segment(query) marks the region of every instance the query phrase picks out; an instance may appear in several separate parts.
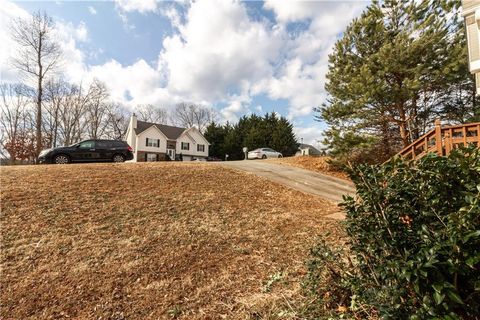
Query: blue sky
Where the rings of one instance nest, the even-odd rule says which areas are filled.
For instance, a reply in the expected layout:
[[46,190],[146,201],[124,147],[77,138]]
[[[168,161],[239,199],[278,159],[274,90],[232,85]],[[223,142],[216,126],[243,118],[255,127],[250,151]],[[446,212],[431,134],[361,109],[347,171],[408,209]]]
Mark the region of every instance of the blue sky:
[[[0,42],[9,44],[7,28],[9,19],[43,9],[56,20],[58,36],[64,50],[63,72],[68,80],[86,83],[96,77],[105,82],[115,100],[124,104],[132,111],[136,105],[149,103],[168,109],[181,101],[201,103],[214,107],[218,112],[220,121],[236,121],[241,115],[253,113],[261,114],[274,111],[289,118],[293,123],[298,138],[313,144],[320,137],[325,124],[314,121],[313,108],[322,104],[326,97],[324,87],[329,55],[334,44],[350,21],[361,13],[368,1],[284,1],[279,0],[255,1],[205,0],[172,2],[147,0],[89,1],[34,1],[14,2],[0,0]],[[1,81],[15,81],[17,76],[7,65],[8,56],[14,53],[13,44],[0,49]]]

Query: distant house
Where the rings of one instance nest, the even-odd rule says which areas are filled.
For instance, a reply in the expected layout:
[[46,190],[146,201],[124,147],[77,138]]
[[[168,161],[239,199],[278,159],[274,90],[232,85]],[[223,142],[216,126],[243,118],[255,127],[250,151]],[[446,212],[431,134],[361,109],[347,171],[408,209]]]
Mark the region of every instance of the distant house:
[[295,155],[296,156],[320,156],[322,153],[317,149],[311,145],[307,144],[300,144],[298,150]]
[[125,139],[130,146],[134,149],[134,157],[133,161],[137,162],[166,160],[167,156],[172,160],[181,156],[184,161],[188,161],[194,158],[207,158],[209,151],[209,143],[197,128],[183,128],[141,121],[133,114],[130,119]]

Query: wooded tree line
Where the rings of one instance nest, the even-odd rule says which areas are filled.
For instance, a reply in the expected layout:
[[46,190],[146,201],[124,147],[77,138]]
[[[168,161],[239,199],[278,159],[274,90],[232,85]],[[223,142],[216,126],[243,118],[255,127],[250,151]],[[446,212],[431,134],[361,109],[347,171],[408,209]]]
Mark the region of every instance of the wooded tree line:
[[[95,79],[89,84],[68,82],[62,75],[62,51],[54,36],[54,22],[47,14],[38,12],[26,19],[16,19],[12,21],[10,32],[12,38],[18,45],[19,51],[11,60],[11,66],[20,72],[22,83],[0,83],[0,156],[4,159],[9,158],[11,164],[18,160],[33,162],[42,149],[71,144],[89,138],[123,139],[127,128],[130,111],[124,106],[113,101],[105,83]],[[196,127],[203,131],[208,123],[215,121],[216,115],[212,108],[190,103],[178,103],[170,114],[163,108],[148,104],[136,106],[135,110],[140,120],[165,124],[172,124],[184,127]]]
[[128,121],[128,114],[122,106],[109,101],[109,95],[104,84],[96,79],[87,87],[69,83],[62,80],[49,79],[43,86],[40,123],[40,146],[37,139],[38,109],[36,102],[36,91],[24,84],[12,83],[4,83],[0,85],[1,103],[1,110],[0,117],[2,158],[9,158],[12,164],[17,160],[33,162],[41,149],[72,144],[86,138],[100,138],[119,139],[123,137]]
[[480,121],[480,101],[475,96],[475,86],[473,76],[469,73],[466,38],[462,17],[458,13],[460,4],[459,0],[439,1],[407,1],[387,0],[374,2],[357,18],[352,21],[330,55],[326,89],[329,95],[327,102],[317,109],[317,119],[327,122],[331,128],[326,133],[326,142],[333,156],[342,161],[371,162],[382,162],[418,138],[432,128],[437,117],[448,123],[461,123]]
[[298,144],[295,137],[292,124],[286,118],[277,116],[275,113],[268,113],[262,117],[257,115],[243,116],[237,124],[233,125],[229,123],[222,125],[213,122],[207,126],[204,134],[206,138],[210,143],[209,151],[210,155],[224,159],[228,153],[228,160],[236,160],[243,159],[244,155],[242,151],[243,147],[247,147],[249,151],[253,150],[257,148],[268,147],[280,152],[285,156],[289,156],[294,155],[298,148]]
[[[126,132],[131,111],[121,104],[111,101],[109,92],[103,82],[95,79],[88,86],[80,84],[72,84],[60,78],[51,78],[43,85],[41,125],[41,149],[73,144],[85,139],[108,139],[123,140]],[[22,161],[33,162],[37,155],[36,124],[37,106],[35,102],[36,94],[35,89],[21,83],[2,83],[0,87],[1,103],[0,107],[1,149],[3,158],[9,158],[11,164],[18,160]],[[212,109],[204,106],[188,103],[180,103],[169,113],[166,109],[149,104],[139,105],[133,110],[139,119],[144,121],[165,124],[172,124],[184,127],[196,127],[203,131],[207,124],[215,120],[215,114]]]

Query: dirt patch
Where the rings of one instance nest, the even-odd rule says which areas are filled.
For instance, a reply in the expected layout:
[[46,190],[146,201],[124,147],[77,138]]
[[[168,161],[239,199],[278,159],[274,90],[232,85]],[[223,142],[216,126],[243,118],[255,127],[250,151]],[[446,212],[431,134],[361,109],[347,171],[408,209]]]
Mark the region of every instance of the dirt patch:
[[88,318],[116,319],[169,318],[199,319],[292,318],[295,314],[292,304],[299,298],[299,285],[308,251],[317,234],[330,233],[331,242],[341,241],[342,233],[337,221],[325,217],[339,210],[334,204],[251,175],[207,164],[144,163],[140,164],[90,164],[86,165],[1,167],[1,236],[0,319]]
[[300,156],[301,157],[289,157],[278,159],[274,159],[268,160],[276,163],[288,165],[298,167],[309,170],[329,175],[346,180],[350,180],[347,174],[343,172],[339,171],[334,168],[327,162],[329,157]]

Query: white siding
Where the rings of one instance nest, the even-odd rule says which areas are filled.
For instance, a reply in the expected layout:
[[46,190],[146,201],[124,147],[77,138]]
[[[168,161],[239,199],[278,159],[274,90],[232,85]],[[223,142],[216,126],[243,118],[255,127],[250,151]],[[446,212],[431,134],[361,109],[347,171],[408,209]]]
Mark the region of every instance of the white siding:
[[132,161],[136,161],[136,155],[137,155],[136,151],[136,147],[137,137],[134,129],[136,128],[137,124],[136,116],[132,115],[130,119],[129,124],[125,138],[124,138],[128,145],[133,148],[134,159],[132,159]]
[[[138,144],[136,151],[155,152],[166,153],[166,145],[167,141],[165,137],[157,128],[152,126],[146,130],[140,133],[137,140]],[[159,147],[155,147],[147,146],[146,143],[146,138],[153,139],[159,139],[160,141],[160,145]]]
[[[188,130],[181,135],[177,140],[177,146],[176,151],[177,155],[181,153],[184,155],[189,155],[197,157],[207,157],[209,153],[209,144],[200,132],[197,129],[193,128]],[[181,150],[181,142],[185,142],[189,143],[189,150]],[[197,151],[197,147],[198,143],[204,145],[204,152]]]
[[136,136],[134,130],[129,126],[127,130],[127,133],[125,139],[128,144],[134,149],[135,149]]

